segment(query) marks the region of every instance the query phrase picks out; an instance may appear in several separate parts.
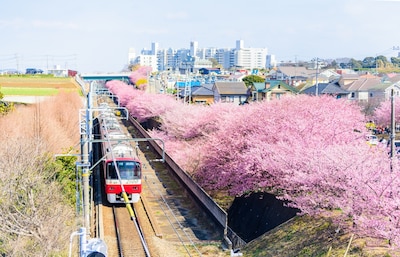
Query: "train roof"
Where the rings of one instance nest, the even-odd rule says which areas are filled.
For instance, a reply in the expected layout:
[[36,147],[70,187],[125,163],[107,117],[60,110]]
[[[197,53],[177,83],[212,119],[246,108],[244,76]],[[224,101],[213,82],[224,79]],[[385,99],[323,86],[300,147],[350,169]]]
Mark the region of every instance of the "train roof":
[[102,136],[104,140],[103,145],[103,152],[106,156],[106,159],[109,160],[116,158],[133,159],[137,161],[136,153],[129,140],[132,137],[123,132],[120,122],[118,118],[105,102],[99,106],[105,109],[100,110],[100,114],[98,118],[100,123],[100,128]]
[[[122,157],[128,158],[132,158],[136,157],[133,147],[125,142],[121,142],[111,146],[112,152],[112,153],[114,156],[114,158],[124,158]],[[107,159],[111,159],[112,156],[111,156],[110,147],[108,147],[107,150],[107,154],[110,155],[110,158]]]
[[129,137],[127,135],[122,133],[116,132],[115,133],[111,132],[104,136],[104,138],[115,139],[129,139]]

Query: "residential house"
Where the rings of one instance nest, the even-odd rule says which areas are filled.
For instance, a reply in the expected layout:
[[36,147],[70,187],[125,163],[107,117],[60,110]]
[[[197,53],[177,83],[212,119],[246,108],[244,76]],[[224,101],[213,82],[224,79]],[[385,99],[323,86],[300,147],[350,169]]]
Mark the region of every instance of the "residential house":
[[400,81],[395,82],[397,83],[393,83],[389,86],[384,89],[384,92],[385,100],[387,100],[391,99],[392,93],[392,89],[393,91],[393,96],[397,98],[398,100],[395,101],[400,101]]
[[333,69],[326,69],[319,73],[319,77],[321,75],[323,77],[329,78],[328,79],[329,83],[331,81],[335,81],[339,79],[340,79],[341,75],[342,74],[340,74]]
[[384,81],[389,81],[393,83],[399,83],[400,79],[400,74],[396,73],[390,73],[386,74],[383,74],[382,77]]
[[381,78],[373,76],[375,77],[360,77],[356,80],[351,83],[341,86],[345,90],[349,92],[348,99],[357,101],[362,102],[379,102],[385,99],[384,92],[387,87],[391,86],[391,83],[386,82],[382,82]]
[[230,103],[241,104],[247,102],[249,95],[249,91],[244,82],[215,82],[212,91],[213,89],[214,97],[214,102]]
[[253,83],[253,85],[250,90],[251,90],[251,100],[254,101],[258,101],[267,100],[267,101],[275,99],[280,99],[284,96],[290,95],[294,95],[298,93],[298,91],[296,88],[289,85],[282,81],[270,80],[268,80],[268,81],[260,83]]
[[[392,83],[389,81],[382,81],[381,83],[374,85],[372,85],[368,90],[366,95],[364,92],[364,96],[367,96],[367,101],[371,103],[379,103],[383,101],[388,100],[391,98],[391,94],[392,88],[394,91],[394,96],[399,97],[400,95],[400,83]],[[358,92],[358,94],[360,97],[362,92]],[[360,100],[364,100],[366,99],[362,99]]]
[[388,100],[391,98],[392,90],[393,88],[394,92],[394,96],[396,97],[400,97],[400,74],[396,73],[388,73],[383,75],[379,77],[381,77],[381,85],[378,85],[377,89],[378,88],[380,87],[383,91],[383,93],[382,100]]
[[391,90],[394,89],[396,95],[400,96],[400,77],[396,75],[392,74],[387,74],[382,77],[375,76],[369,73],[358,75],[360,74],[343,74],[339,80],[339,84],[342,89],[348,91],[348,99],[351,100],[366,103],[377,105],[377,104],[390,98],[391,94]]
[[204,84],[199,87],[194,88],[192,91],[191,96],[191,102],[197,104],[204,104],[208,105],[214,103],[214,95],[213,88],[214,84]]
[[316,76],[316,70],[314,69],[308,69],[304,67],[292,66],[280,66],[275,70],[271,70],[269,77],[273,80],[278,80],[283,81],[287,84],[295,87],[301,84],[302,84],[306,83],[309,79]]
[[309,78],[307,85],[310,86],[308,85],[313,85],[317,83],[318,80],[318,84],[321,83],[329,83],[330,79],[329,77],[328,77],[324,74],[318,74],[318,76],[316,76],[316,75]]
[[266,90],[265,84],[266,86],[265,82],[260,82],[258,83],[253,83],[253,85],[251,87],[251,100],[254,101],[261,101],[265,99],[265,88]]
[[300,93],[304,94],[313,95],[330,95],[336,97],[337,99],[342,98],[347,99],[349,94],[349,92],[341,88],[337,80],[327,83],[319,83],[305,89],[300,92]]
[[342,74],[338,82],[340,86],[340,87],[345,88],[350,84],[358,80],[360,76],[358,76],[360,75],[355,73],[353,74]]

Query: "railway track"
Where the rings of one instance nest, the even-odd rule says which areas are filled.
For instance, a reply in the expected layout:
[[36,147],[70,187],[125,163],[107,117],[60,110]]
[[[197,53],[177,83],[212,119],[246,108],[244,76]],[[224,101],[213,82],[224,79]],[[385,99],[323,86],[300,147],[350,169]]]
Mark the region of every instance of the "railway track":
[[[104,240],[107,246],[108,256],[128,257],[135,256],[140,256],[149,257],[150,255],[146,241],[144,238],[144,234],[136,215],[134,206],[131,204],[110,204],[108,201],[105,193],[104,178],[101,166],[100,164],[93,172],[93,180],[92,180],[94,192],[93,198],[92,217],[94,224],[92,234],[93,235]],[[94,156],[95,160],[100,160],[102,157],[102,152],[100,148],[101,144],[97,142],[94,146]]]
[[141,237],[140,233],[135,226],[134,221],[132,221],[126,207],[122,206],[107,206],[103,205],[103,218],[104,240],[106,243],[108,250],[108,256],[129,257],[135,257],[137,256],[142,257],[146,257],[147,255],[144,249],[141,241]]

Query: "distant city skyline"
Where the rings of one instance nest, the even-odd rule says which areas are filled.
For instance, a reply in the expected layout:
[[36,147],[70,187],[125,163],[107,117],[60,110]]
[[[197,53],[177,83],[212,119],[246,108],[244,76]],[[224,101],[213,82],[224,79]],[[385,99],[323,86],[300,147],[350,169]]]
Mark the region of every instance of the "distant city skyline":
[[174,49],[170,48],[164,49],[160,48],[158,42],[152,42],[150,49],[143,49],[137,54],[135,49],[131,48],[128,53],[129,63],[134,65],[151,66],[153,71],[176,70],[183,72],[194,72],[202,68],[211,68],[213,64],[210,59],[214,59],[226,70],[235,67],[239,69],[256,69],[271,68],[277,65],[274,55],[269,54],[267,48],[247,48],[243,39],[236,39],[234,47],[224,48],[214,47],[208,48],[206,47],[202,48],[197,41],[191,41],[188,48],[184,48]]
[[400,9],[400,1],[364,0],[314,0],[292,1],[288,0],[274,1],[252,0],[238,4],[226,1],[217,1],[205,0],[195,4],[174,0],[167,1],[155,0],[150,3],[124,0],[113,2],[102,0],[71,1],[56,5],[54,1],[44,0],[35,1],[13,0],[4,0],[0,9],[0,32],[2,36],[0,51],[0,69],[37,66],[41,68],[57,65],[74,69],[84,72],[120,72],[128,62],[127,53],[130,47],[139,50],[149,47],[152,42],[159,42],[160,48],[188,48],[191,41],[198,41],[200,48],[214,47],[223,48],[233,47],[236,39],[243,39],[246,43],[246,47],[259,48],[267,48],[269,53],[274,54],[278,60],[309,60],[313,58],[332,59],[346,57],[360,59],[368,56],[385,55],[397,56],[397,52],[392,50],[394,46],[400,45],[400,35],[398,31],[398,13]]

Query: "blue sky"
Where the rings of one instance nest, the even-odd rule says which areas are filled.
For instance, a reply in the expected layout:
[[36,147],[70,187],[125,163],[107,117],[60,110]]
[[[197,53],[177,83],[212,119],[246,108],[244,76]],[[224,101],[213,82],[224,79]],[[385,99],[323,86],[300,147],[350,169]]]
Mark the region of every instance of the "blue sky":
[[204,0],[200,1],[166,0],[141,1],[129,0],[82,0],[59,1],[39,0],[34,1],[18,0],[1,0],[0,5],[0,69],[15,68],[22,70],[28,67],[51,68],[55,65],[84,72],[118,72],[127,64],[129,48],[135,48],[137,53],[144,48],[150,49],[152,42],[158,42],[160,48],[189,48],[190,41],[197,41],[200,47],[235,47],[236,40],[240,39],[244,40],[245,47],[264,47],[280,61],[310,60],[314,58],[334,58],[349,57],[361,60],[365,57],[378,55],[397,56],[397,51],[392,50],[393,46],[400,46],[400,19],[398,15],[400,8],[400,0],[305,0],[301,1],[287,0],[272,1],[268,0],[229,1]]

